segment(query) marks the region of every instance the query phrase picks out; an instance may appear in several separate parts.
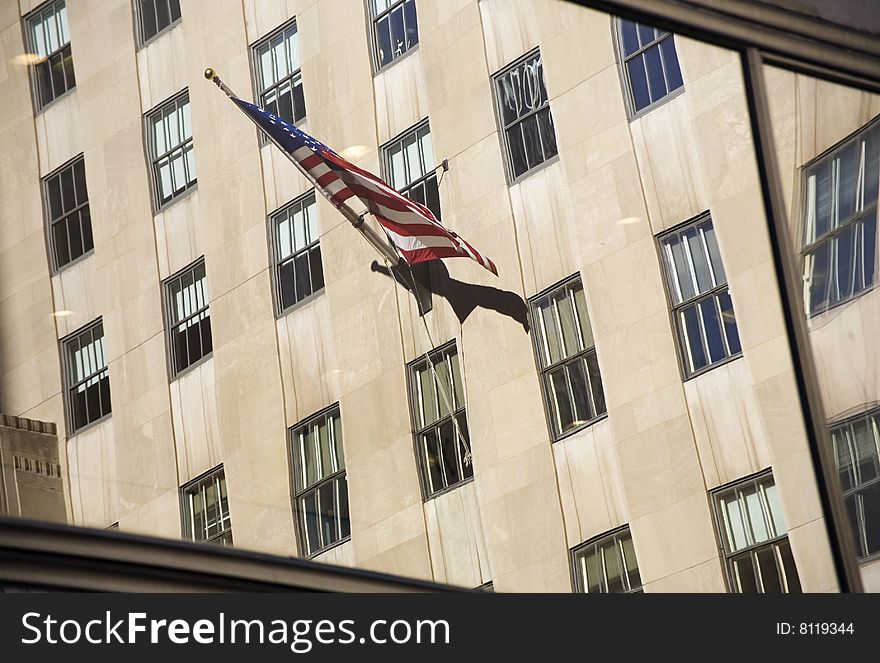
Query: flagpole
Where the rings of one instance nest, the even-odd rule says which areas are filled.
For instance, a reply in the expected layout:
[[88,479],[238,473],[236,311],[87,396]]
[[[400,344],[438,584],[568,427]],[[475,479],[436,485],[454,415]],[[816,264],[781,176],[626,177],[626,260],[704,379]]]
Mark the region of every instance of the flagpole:
[[[330,201],[351,224],[384,258],[390,262],[392,267],[398,267],[401,261],[401,257],[397,253],[372,227],[364,223],[365,212],[359,215],[343,202],[338,203]],[[297,168],[310,183],[318,190],[324,191],[303,166],[267,132],[260,128],[264,135],[276,145],[279,149]],[[204,73],[206,79],[215,83],[229,98],[234,100],[238,98],[221,80],[215,71],[211,68],[207,68]],[[259,127],[255,120],[242,111],[248,117]]]

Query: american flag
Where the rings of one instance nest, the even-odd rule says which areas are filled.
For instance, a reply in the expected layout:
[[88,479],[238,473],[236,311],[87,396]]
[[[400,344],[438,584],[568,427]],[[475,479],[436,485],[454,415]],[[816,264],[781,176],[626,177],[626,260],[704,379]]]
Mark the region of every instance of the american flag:
[[350,197],[357,197],[375,217],[407,263],[411,264],[442,258],[468,256],[497,276],[496,265],[454,232],[444,227],[427,207],[402,195],[375,175],[354,165],[317,140],[293,125],[255,105],[233,97],[234,102],[283,149],[289,153],[317,184],[322,193],[339,209]]

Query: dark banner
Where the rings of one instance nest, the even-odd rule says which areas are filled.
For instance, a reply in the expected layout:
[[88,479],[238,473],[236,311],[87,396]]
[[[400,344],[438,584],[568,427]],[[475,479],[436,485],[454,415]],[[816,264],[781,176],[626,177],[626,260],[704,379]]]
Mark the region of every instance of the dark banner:
[[266,661],[297,660],[337,660],[341,657],[381,656],[383,660],[453,660],[448,657],[542,657],[585,657],[604,654],[615,646],[627,657],[637,654],[712,657],[725,653],[748,659],[773,654],[831,655],[874,650],[880,598],[869,595],[736,596],[723,595],[583,595],[459,594],[368,595],[358,594],[202,594],[198,595],[24,593],[0,595],[0,650],[5,661],[48,661],[60,656],[89,656],[88,661],[114,661],[135,652],[175,658],[224,653]]

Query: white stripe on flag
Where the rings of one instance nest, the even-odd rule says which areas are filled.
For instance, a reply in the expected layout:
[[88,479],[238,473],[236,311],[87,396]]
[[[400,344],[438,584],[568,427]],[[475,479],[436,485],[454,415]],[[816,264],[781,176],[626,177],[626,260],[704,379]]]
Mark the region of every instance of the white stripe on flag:
[[416,237],[400,235],[391,230],[385,228],[385,230],[396,246],[407,251],[414,251],[420,249],[426,249],[441,247],[454,249],[458,251],[459,249],[449,238],[440,236],[420,236]]

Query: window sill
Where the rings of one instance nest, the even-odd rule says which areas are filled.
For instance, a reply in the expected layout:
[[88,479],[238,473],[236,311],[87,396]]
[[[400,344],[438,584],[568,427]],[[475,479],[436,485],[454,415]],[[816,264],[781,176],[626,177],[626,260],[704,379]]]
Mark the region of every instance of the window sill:
[[57,276],[76,265],[84,261],[93,255],[95,251],[94,247],[88,251],[84,253],[75,259],[68,262],[61,266],[54,269],[52,276]]
[[608,415],[607,412],[581,424],[575,428],[555,436],[552,441],[554,444],[573,436],[580,432],[597,424],[607,419]]
[[179,371],[170,378],[169,383],[173,383],[182,377],[193,371],[197,368],[206,363],[213,357],[213,352],[209,352],[198,360]]
[[[177,19],[152,36],[148,40],[140,41],[137,47],[137,51],[138,51],[156,42],[163,36],[171,31],[182,22],[182,17]],[[141,31],[138,28],[138,33]]]
[[457,489],[474,481],[474,477],[472,476],[425,497],[422,502],[426,503],[443,495],[450,493]]
[[[384,65],[380,66],[376,62],[376,67],[374,71],[374,77],[384,74],[398,63],[404,60],[413,53],[418,52],[421,41],[402,54]],[[373,57],[375,62],[376,55],[374,52]],[[373,46],[375,46],[375,42],[374,40]]]
[[342,545],[351,541],[351,536],[349,533],[349,536],[325,547],[313,553],[307,555],[303,557],[303,559],[312,560]]
[[686,374],[682,381],[685,382],[700,376],[714,369],[742,358],[743,356],[742,350],[740,352],[713,363],[698,370],[692,373]]
[[153,217],[157,216],[165,212],[179,202],[185,199],[198,190],[198,183],[195,179],[194,182],[181,192],[177,194],[169,200],[155,207]]
[[[678,97],[685,92],[685,85],[683,85],[669,93],[660,99],[637,111],[633,111],[630,105],[629,122],[631,122],[640,119],[657,108],[658,108]],[[629,85],[628,79],[625,84]],[[629,104],[632,104],[631,99]]]
[[108,420],[112,417],[112,411],[98,419],[87,424],[66,435],[66,439],[70,440],[87,431],[98,426]]
[[46,111],[70,96],[78,90],[75,84],[74,86],[45,104],[42,107],[38,108],[35,115],[39,115],[44,113]]
[[557,154],[515,178],[508,181],[508,186],[512,187],[520,184],[527,179],[548,167],[560,161],[560,157],[558,151]]

